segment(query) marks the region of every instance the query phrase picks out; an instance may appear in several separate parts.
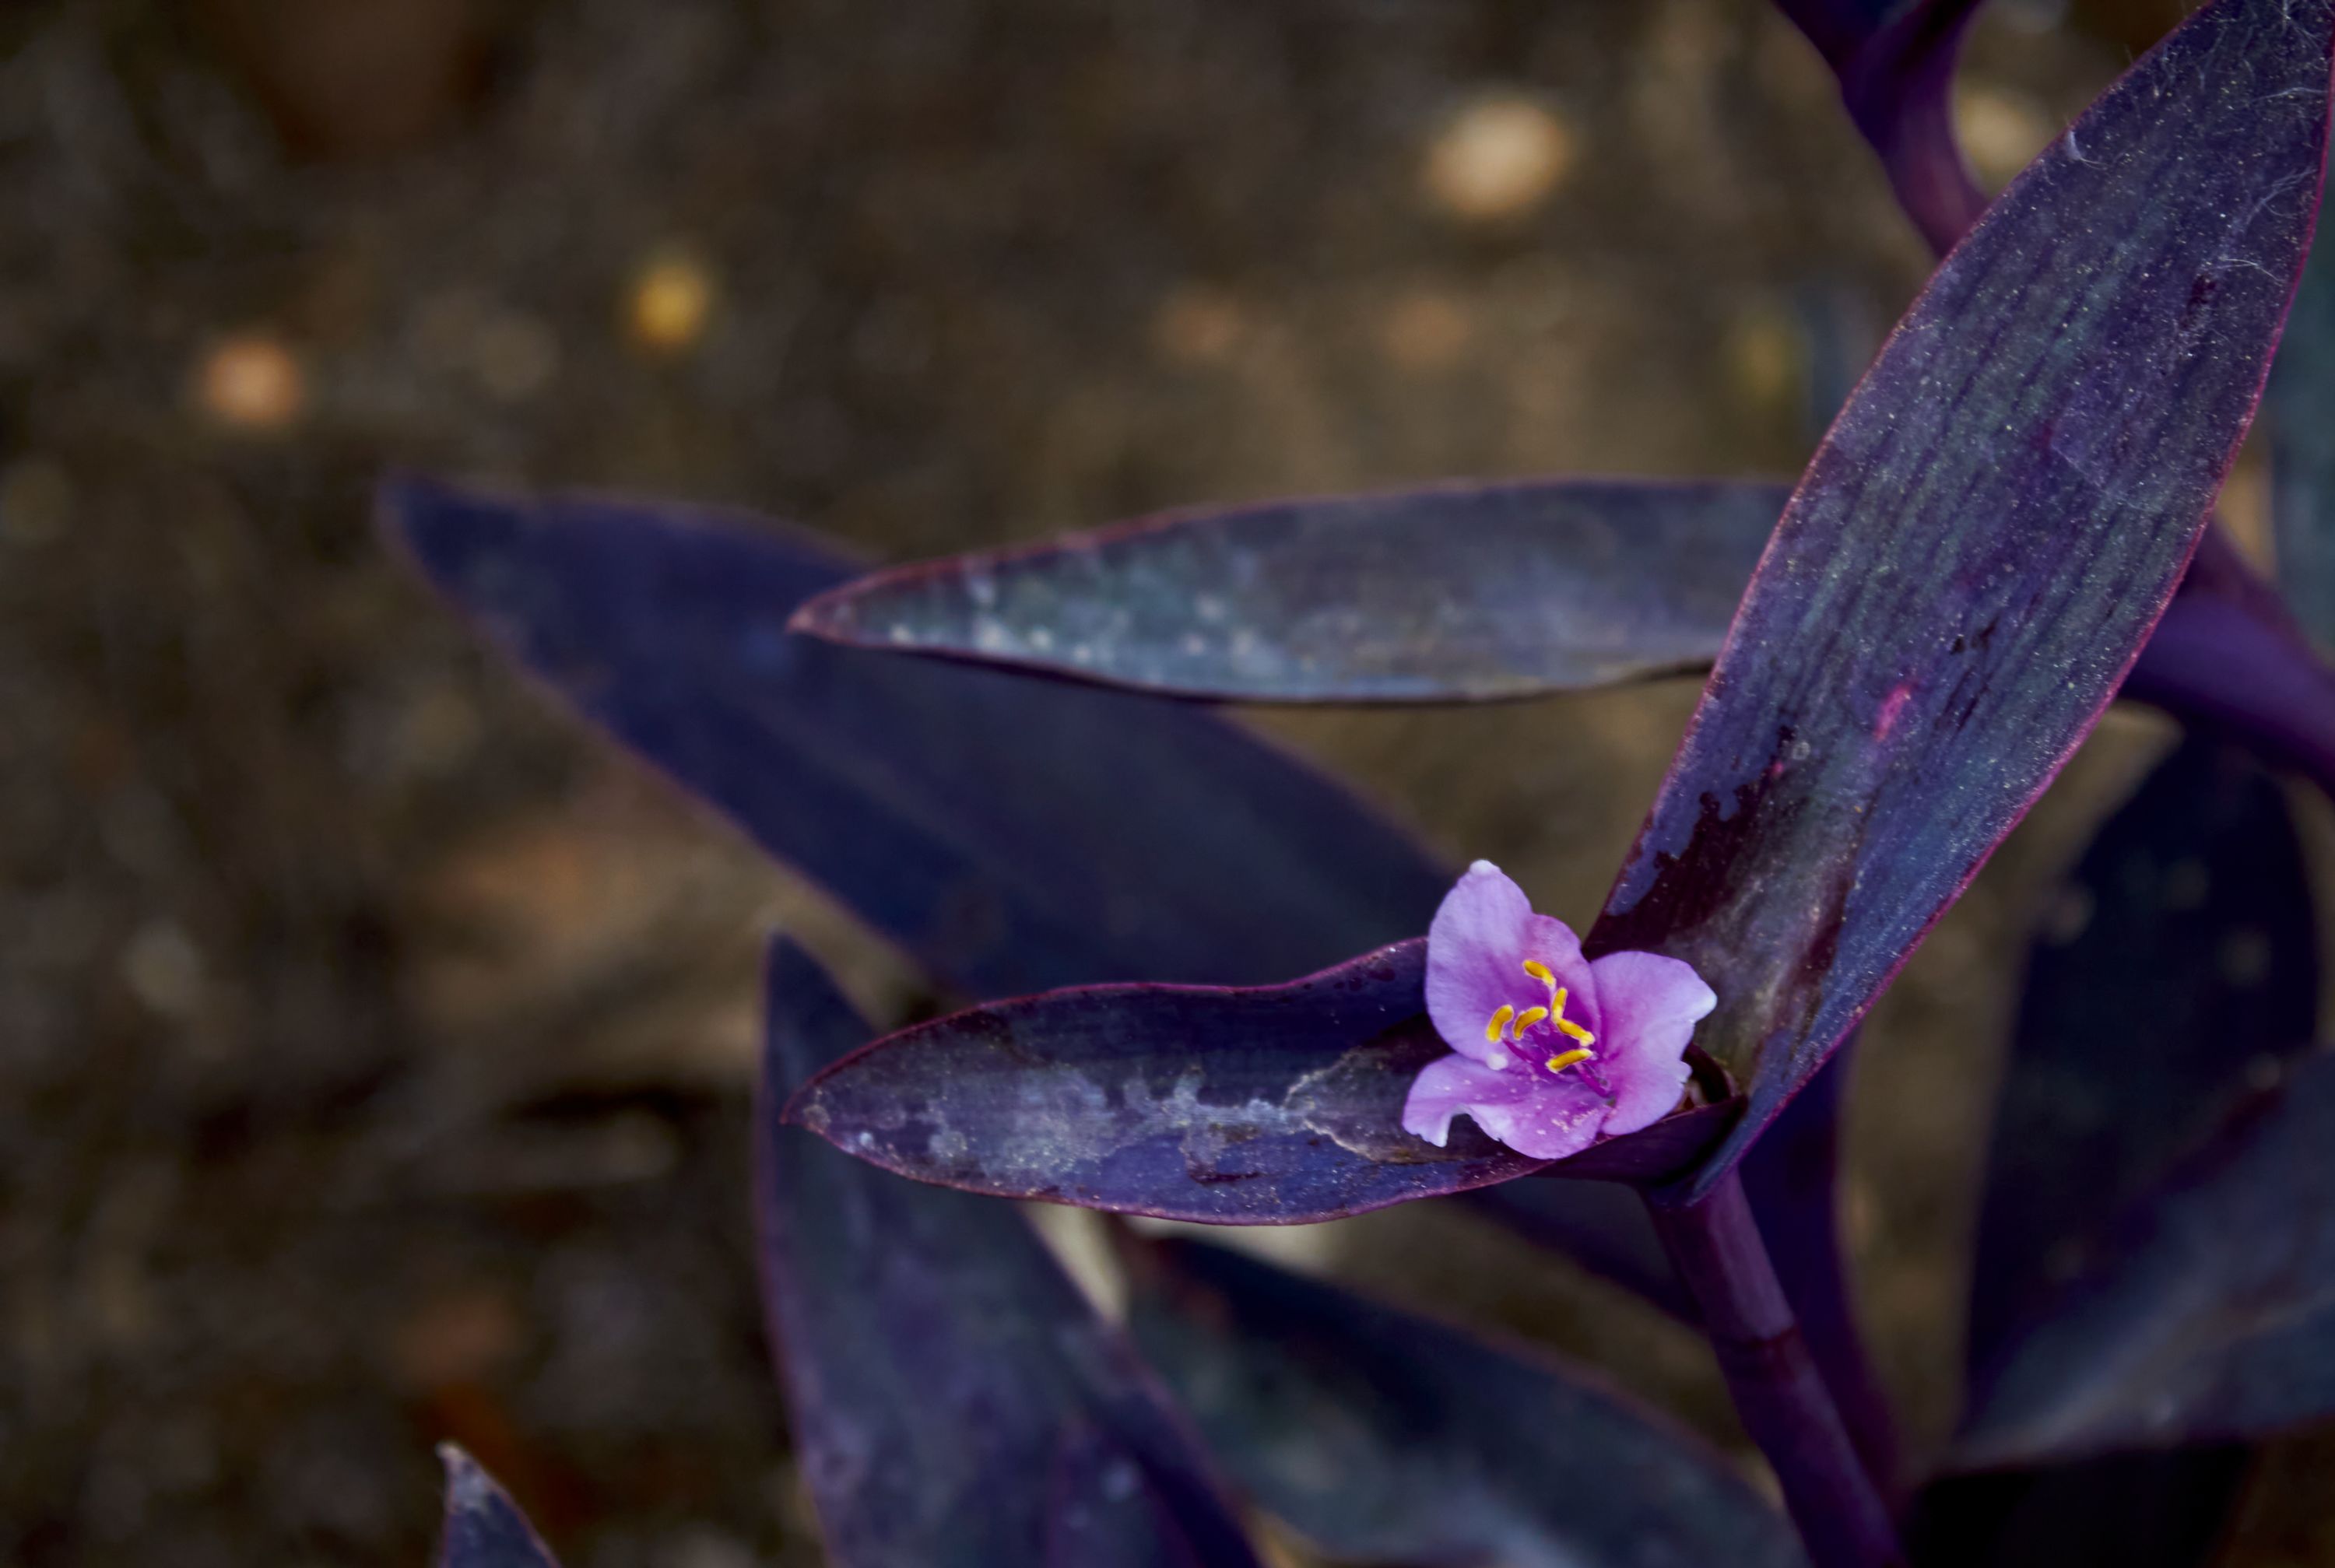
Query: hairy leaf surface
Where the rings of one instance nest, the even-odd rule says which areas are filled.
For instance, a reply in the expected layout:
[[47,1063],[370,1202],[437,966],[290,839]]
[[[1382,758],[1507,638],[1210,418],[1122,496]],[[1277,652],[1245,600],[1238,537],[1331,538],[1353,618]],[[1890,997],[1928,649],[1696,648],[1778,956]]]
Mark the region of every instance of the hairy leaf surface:
[[1832,430],[1778,526],[1686,740],[1588,944],[1594,953],[1647,948],[1691,962],[1721,999],[1699,1040],[1748,1087],[1752,1108],[1699,1180],[1714,1183],[1826,1058],[2098,719],[2172,595],[2253,411],[2312,226],[2326,142],[2330,11],[2327,0],[2221,0],[2193,17],[2111,89],[2012,185],[1931,281]]

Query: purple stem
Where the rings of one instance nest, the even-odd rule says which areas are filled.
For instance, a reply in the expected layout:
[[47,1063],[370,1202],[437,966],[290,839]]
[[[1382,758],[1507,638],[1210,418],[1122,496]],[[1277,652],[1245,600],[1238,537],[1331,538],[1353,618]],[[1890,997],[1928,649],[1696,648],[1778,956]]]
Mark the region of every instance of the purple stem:
[[1678,1272],[1702,1309],[1707,1331],[1743,1426],[1769,1460],[1816,1568],[1897,1568],[1905,1562],[1883,1497],[1866,1471],[1800,1331],[1768,1256],[1739,1177],[1731,1172],[1697,1205],[1673,1205],[1649,1194],[1649,1211]]
[[2299,770],[2335,799],[2335,677],[2272,590],[2252,573],[2214,530],[2208,530],[2182,592],[2177,594],[2127,677],[2122,695],[2155,704],[2195,727],[2243,743],[2273,763]]
[[1853,1032],[1814,1079],[1784,1109],[1742,1164],[1742,1179],[1783,1288],[1867,1472],[1885,1500],[1899,1496],[1900,1460],[1894,1421],[1885,1391],[1865,1349],[1843,1253],[1837,1208],[1837,1171],[1841,1108],[1856,1037]]
[[1913,6],[1899,20],[1868,40],[1839,71],[1845,106],[1880,157],[1900,203],[1937,254],[1945,255],[1988,205],[1963,158],[1953,126],[1951,90],[1963,31],[1978,7],[1978,0],[1938,0]]

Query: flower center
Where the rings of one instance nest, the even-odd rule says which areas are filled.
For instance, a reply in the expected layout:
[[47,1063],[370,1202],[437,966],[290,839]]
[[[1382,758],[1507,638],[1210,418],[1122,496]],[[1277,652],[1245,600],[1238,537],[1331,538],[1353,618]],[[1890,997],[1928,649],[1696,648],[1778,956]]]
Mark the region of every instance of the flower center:
[[[1505,1003],[1492,1014],[1486,1024],[1486,1040],[1494,1045],[1504,1041],[1524,1047],[1526,1031],[1545,1025],[1574,1043],[1571,1048],[1555,1051],[1545,1059],[1545,1070],[1553,1074],[1595,1058],[1595,1036],[1584,1027],[1565,1016],[1569,989],[1558,984],[1552,972],[1537,960],[1526,960],[1522,966],[1526,975],[1543,984],[1547,993],[1546,1006],[1535,1005],[1521,1011]],[[1520,1052],[1529,1060],[1549,1042],[1543,1041]],[[1497,1060],[1491,1064],[1497,1067],[1506,1064]]]

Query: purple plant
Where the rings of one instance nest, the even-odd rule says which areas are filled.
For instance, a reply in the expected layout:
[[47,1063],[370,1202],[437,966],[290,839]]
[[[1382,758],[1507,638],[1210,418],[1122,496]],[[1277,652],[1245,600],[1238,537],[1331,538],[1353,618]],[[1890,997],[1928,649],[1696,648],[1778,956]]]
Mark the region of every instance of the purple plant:
[[1522,889],[1487,861],[1477,861],[1441,902],[1429,934],[1424,992],[1428,1014],[1452,1053],[1427,1063],[1410,1087],[1401,1119],[1404,1131],[1446,1148],[1451,1118],[1465,1114],[1501,1144],[1538,1159],[1563,1159],[1605,1137],[1634,1132],[1662,1118],[1679,1104],[1691,1075],[1683,1056],[1696,1021],[1710,1012],[1718,1000],[1689,965],[1657,954],[1620,951],[1587,962],[1576,934],[1559,920],[1533,912]]
[[[1954,148],[1945,99],[1968,0],[1782,0],[1826,59],[1914,220],[1947,256],[1836,418],[1798,486],[1556,480],[1184,513],[1054,543],[862,576],[816,541],[750,520],[581,498],[505,499],[412,479],[384,487],[385,527],[511,656],[967,996],[1002,998],[875,1040],[799,951],[773,949],[756,1176],[765,1294],[808,1481],[839,1564],[1250,1563],[1228,1486],[1334,1556],[1370,1563],[2198,1563],[2228,1509],[2248,1442],[2335,1416],[2335,1243],[2323,1221],[2335,1078],[2311,1052],[2318,984],[2311,899],[2272,765],[2335,790],[2335,679],[2282,601],[2215,533],[2210,508],[2258,403],[2310,245],[2327,150],[2335,0],[2215,0],[2137,63],[1989,208]],[[1964,1428],[1916,1486],[1860,1342],[1834,1220],[1838,1111],[1849,1040],[1912,950],[2118,695],[2163,706],[2191,737],[2107,826],[2078,874],[2096,907],[2036,944],[1994,1140],[1973,1282]],[[1299,1224],[1461,1194],[1701,1327],[1782,1489],[1790,1525],[1697,1445],[1586,1377],[1197,1245],[1121,1239],[1134,1301],[1124,1330],[1096,1318],[999,1195],[1213,1223]],[[1703,699],[1599,917],[1580,937],[1484,862],[1455,880],[1398,830],[1205,709],[1206,702],[1467,702],[1708,668]],[[2272,397],[2282,557],[2311,632],[2335,632],[2335,471],[2324,414],[2335,387],[2334,261],[2306,295]],[[528,1562],[523,1524],[498,1557],[465,1544],[508,1500],[458,1462],[448,1563]]]

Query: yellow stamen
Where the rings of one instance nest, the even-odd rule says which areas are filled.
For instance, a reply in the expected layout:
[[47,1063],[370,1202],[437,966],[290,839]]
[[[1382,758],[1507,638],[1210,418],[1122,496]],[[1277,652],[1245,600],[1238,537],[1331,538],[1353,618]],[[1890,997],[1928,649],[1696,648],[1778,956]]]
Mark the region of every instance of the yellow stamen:
[[1490,1017],[1486,1029],[1486,1038],[1488,1042],[1497,1043],[1501,1039],[1505,1029],[1515,1013],[1513,1006],[1504,1005]]
[[1551,971],[1537,960],[1526,959],[1521,966],[1526,974],[1545,985],[1554,985],[1555,978]]
[[1584,1047],[1595,1044],[1595,1036],[1577,1022],[1565,1018],[1561,1014],[1555,1019],[1555,1027]]
[[1549,1009],[1536,1006],[1529,1009],[1516,1017],[1510,1039],[1519,1040],[1526,1030],[1549,1016]]
[[1576,1049],[1547,1060],[1546,1067],[1550,1072],[1558,1072],[1572,1065],[1592,1058],[1594,1053],[1585,1049]]

